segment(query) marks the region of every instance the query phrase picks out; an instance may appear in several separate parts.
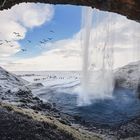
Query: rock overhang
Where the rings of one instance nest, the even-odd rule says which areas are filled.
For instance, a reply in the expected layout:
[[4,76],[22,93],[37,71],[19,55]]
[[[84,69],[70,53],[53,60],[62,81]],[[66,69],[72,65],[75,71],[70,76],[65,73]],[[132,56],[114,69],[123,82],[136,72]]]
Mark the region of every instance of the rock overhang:
[[25,2],[39,3],[54,4],[68,4],[75,5],[80,6],[78,5],[85,6],[89,6],[93,8],[96,8],[100,10],[112,12],[120,14],[125,16],[129,19],[134,20],[138,22],[140,22],[140,0],[70,0],[72,1],[68,0],[0,0],[0,10],[8,9],[17,4],[19,4]]

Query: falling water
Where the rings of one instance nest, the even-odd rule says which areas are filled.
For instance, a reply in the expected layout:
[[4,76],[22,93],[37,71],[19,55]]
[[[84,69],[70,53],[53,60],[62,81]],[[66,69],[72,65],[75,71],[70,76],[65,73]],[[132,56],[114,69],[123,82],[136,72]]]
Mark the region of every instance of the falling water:
[[[134,61],[137,63],[138,60],[140,60],[140,56],[139,52],[140,54],[140,33],[136,31],[140,31],[140,27],[139,23],[135,23],[135,25],[132,29],[132,37],[133,35],[132,39],[133,51],[132,49],[133,54],[132,52],[133,57],[132,55]],[[135,86],[134,84],[135,88],[134,86],[136,93],[136,94],[140,99],[140,61],[139,62],[137,68],[138,69],[134,71],[136,71],[135,82]]]
[[[82,94],[81,92],[79,98],[78,102],[80,104],[78,105],[89,104],[95,99],[101,99],[108,97],[112,97],[113,87],[113,47],[112,42],[110,39],[110,34],[109,34],[111,29],[110,14],[107,14],[104,20],[105,25],[100,27],[105,27],[103,28],[96,28],[96,24],[100,24],[98,20],[100,15],[97,10],[93,10],[93,9],[88,7],[84,7],[82,13],[82,37],[81,41],[83,50],[83,56],[82,85]],[[101,38],[98,34],[102,34]],[[94,16],[94,12],[96,13]]]

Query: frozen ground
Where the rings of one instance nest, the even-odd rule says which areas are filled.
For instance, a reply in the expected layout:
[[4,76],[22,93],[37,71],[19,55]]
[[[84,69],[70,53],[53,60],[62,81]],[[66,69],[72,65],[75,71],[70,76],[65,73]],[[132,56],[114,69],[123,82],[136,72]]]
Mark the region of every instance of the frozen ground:
[[80,83],[80,72],[76,71],[37,71],[39,72],[31,71],[24,71],[20,72],[14,72],[15,74],[28,81],[29,82],[34,83],[32,84],[37,83],[41,83],[46,87],[59,87],[70,86]]
[[0,66],[0,91],[15,90],[20,87],[22,87],[28,84],[29,83],[25,80],[21,78],[20,78],[14,74],[8,72],[2,68]]
[[[82,72],[76,71],[37,71],[39,72],[33,71],[24,71],[20,72],[13,72],[16,74],[27,81],[33,83],[41,83],[45,86],[49,87],[50,86],[68,86],[75,83],[80,83],[81,73]],[[114,78],[117,85],[117,86],[127,88],[134,89],[138,86],[140,79],[140,61],[138,62],[134,62],[127,65],[114,71]]]
[[[29,86],[33,89],[37,89],[38,94],[43,91],[44,93],[44,90],[48,90],[54,89],[58,91],[62,90],[66,92],[68,92],[68,89],[72,87],[76,87],[76,92],[80,92],[77,90],[81,89],[79,87],[81,79],[81,72],[79,71],[37,71],[39,72],[33,71],[23,71],[21,72],[13,72],[17,75],[30,83],[30,84],[27,85]],[[114,76],[115,86],[117,87],[121,87],[130,89],[135,90],[139,87],[140,75],[140,70],[139,65],[140,67],[140,62],[133,62],[135,63],[130,63],[130,64],[116,70],[115,69]],[[102,87],[102,85],[100,85],[97,87],[100,89],[99,87]],[[69,91],[71,92],[75,92],[75,88],[73,91]],[[98,77],[97,80],[98,82]]]
[[17,94],[23,92],[21,91],[25,92],[30,93],[30,91],[28,87],[25,85],[29,85],[27,84],[30,83],[25,80],[15,75],[16,74],[11,73],[0,67],[0,101],[5,101],[16,103],[14,102],[21,99],[17,96]]

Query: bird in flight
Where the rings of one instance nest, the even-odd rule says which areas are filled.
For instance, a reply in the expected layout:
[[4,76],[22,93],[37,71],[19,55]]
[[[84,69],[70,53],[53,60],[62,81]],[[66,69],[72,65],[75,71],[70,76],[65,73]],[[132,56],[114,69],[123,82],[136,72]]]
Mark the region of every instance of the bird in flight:
[[52,30],[49,31],[52,33],[54,33],[54,31]]
[[23,37],[19,34],[15,35],[18,37]]
[[54,38],[49,38],[47,39],[52,40]]
[[5,40],[6,43],[10,43],[12,41]]
[[44,44],[46,42],[40,41],[41,44]]
[[13,34],[18,35],[20,34],[17,32],[13,32]]
[[18,34],[20,33],[14,32],[12,33],[14,34]]
[[26,52],[24,51],[28,51],[25,49],[21,49],[21,51]]
[[28,40],[28,43],[31,43],[31,40]]
[[49,40],[43,39],[44,43],[48,41]]
[[13,32],[13,34],[14,34],[18,37],[23,37],[17,32]]

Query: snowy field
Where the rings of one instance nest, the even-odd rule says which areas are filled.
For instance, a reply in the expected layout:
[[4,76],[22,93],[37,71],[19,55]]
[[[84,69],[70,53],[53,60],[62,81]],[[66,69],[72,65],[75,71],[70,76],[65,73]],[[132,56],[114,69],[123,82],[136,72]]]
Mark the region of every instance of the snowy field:
[[38,72],[34,71],[20,71],[16,72],[13,72],[17,75],[29,82],[34,83],[42,83],[45,87],[50,86],[61,86],[63,87],[65,85],[69,86],[75,83],[79,83],[80,81],[80,72],[78,71],[36,71]]

